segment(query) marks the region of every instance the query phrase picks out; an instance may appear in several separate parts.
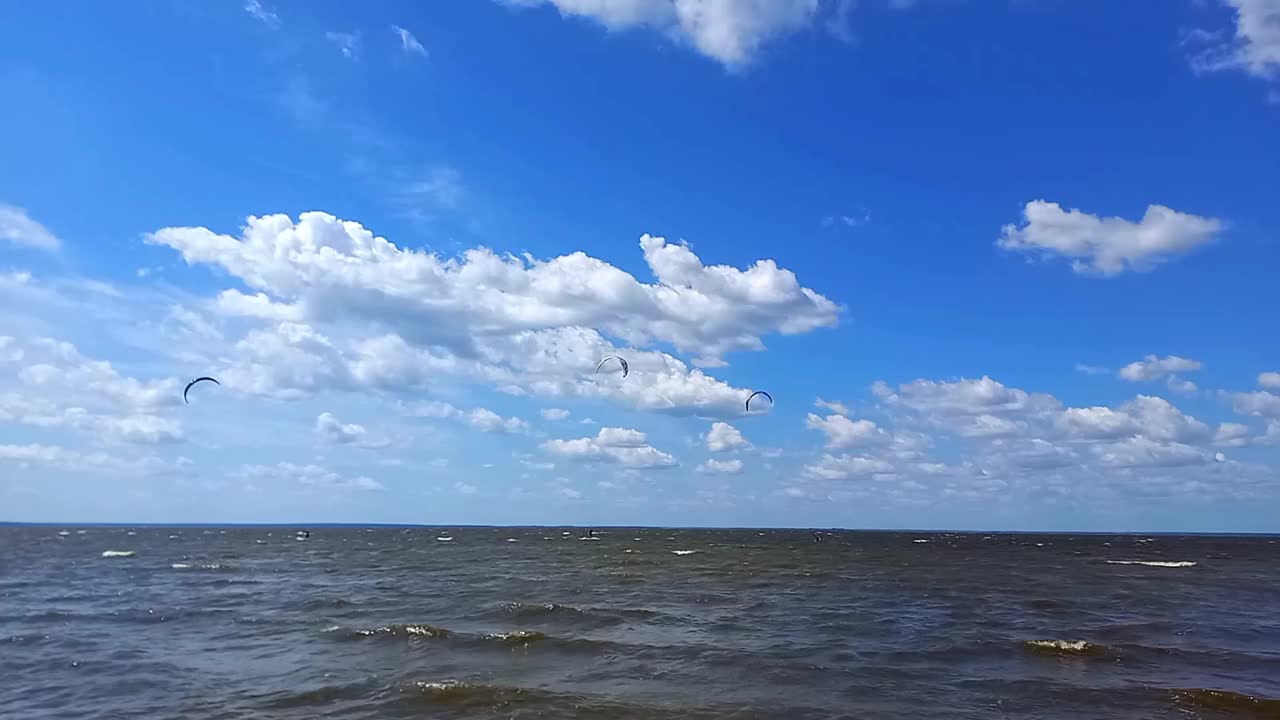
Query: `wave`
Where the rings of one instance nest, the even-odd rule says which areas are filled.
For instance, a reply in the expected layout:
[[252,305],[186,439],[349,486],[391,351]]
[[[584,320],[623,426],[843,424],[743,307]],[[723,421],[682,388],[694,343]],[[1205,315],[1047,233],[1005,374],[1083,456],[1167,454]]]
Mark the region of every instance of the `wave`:
[[1192,567],[1197,565],[1198,563],[1194,561],[1152,561],[1130,560],[1106,560],[1106,564],[1125,565],[1137,565],[1154,567],[1177,568]]
[[641,620],[654,618],[662,614],[656,611],[637,608],[582,608],[555,603],[535,604],[528,604],[516,602],[502,604],[502,610],[514,617],[531,621],[554,619],[567,619],[582,620],[603,624],[619,624],[635,619]]
[[456,709],[474,708],[486,710],[486,717],[495,711],[501,716],[520,716],[583,718],[608,718],[619,720],[706,720],[748,716],[742,707],[691,707],[683,704],[679,707],[633,702],[568,692],[447,679],[434,681],[421,681],[402,687],[392,703],[427,703],[451,706]]
[[276,693],[266,698],[265,707],[278,709],[310,706],[317,705],[328,705],[337,701],[348,700],[356,700],[366,696],[370,688],[370,684],[358,683],[326,685],[302,691]]
[[216,572],[221,571],[234,571],[237,569],[234,565],[219,563],[171,563],[170,568],[177,570],[196,570]]
[[1244,711],[1254,718],[1269,720],[1280,720],[1280,699],[1266,698],[1228,691],[1196,688],[1175,690],[1171,692],[1175,703],[1206,710],[1232,712]]
[[509,644],[524,645],[541,640],[548,639],[548,636],[543,633],[535,631],[519,630],[509,632],[491,633],[485,634],[482,638]]
[[671,553],[675,555],[682,555],[680,556],[693,554],[700,552],[697,550],[672,550]]
[[913,542],[922,544],[924,543],[928,543],[931,541],[928,539],[918,538],[920,539],[914,539]]
[[101,553],[101,557],[106,558],[130,558],[135,556],[136,552],[134,551],[112,550],[106,550]]
[[349,631],[345,636],[354,639],[373,637],[412,637],[445,638],[452,636],[453,632],[447,629],[425,624],[394,624],[370,629],[358,629]]
[[1074,656],[1085,655],[1098,655],[1103,653],[1105,647],[1082,640],[1046,639],[1048,640],[1031,640],[1023,641],[1023,646],[1032,651],[1045,654]]

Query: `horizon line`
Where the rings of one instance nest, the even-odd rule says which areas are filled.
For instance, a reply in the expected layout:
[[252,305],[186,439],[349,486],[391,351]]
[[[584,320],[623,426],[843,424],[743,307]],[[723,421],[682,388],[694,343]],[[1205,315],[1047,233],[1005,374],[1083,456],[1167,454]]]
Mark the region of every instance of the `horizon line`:
[[1138,530],[988,529],[906,528],[861,528],[830,526],[690,526],[668,525],[590,524],[539,525],[535,524],[483,524],[344,522],[129,522],[107,521],[83,522],[48,521],[0,521],[0,527],[102,527],[147,528],[291,528],[302,526],[314,528],[389,528],[400,529],[423,528],[446,529],[550,529],[554,528],[725,531],[758,531],[763,530],[809,532],[815,531],[877,533],[1007,534],[1032,535],[1137,535],[1245,537],[1280,537],[1280,531],[1261,531],[1219,530],[1207,531],[1173,530],[1150,531]]

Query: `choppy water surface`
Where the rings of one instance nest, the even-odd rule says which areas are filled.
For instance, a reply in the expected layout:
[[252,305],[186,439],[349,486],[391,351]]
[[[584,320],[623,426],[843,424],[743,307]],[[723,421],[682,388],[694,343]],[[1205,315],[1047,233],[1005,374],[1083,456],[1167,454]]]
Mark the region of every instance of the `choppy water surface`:
[[565,529],[320,528],[298,541],[292,528],[25,528],[0,528],[0,716],[18,718],[578,718],[625,719],[776,718],[1280,718],[1280,544],[1273,538],[826,533],[820,543],[806,531],[610,530],[589,541]]

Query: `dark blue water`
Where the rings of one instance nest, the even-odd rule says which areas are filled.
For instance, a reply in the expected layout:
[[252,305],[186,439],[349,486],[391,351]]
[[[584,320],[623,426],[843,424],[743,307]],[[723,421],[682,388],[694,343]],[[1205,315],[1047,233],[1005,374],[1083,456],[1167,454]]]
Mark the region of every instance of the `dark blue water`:
[[[0,528],[0,718],[786,718],[1280,718],[1280,544],[1269,538],[827,533],[819,543],[806,531],[610,530],[591,541],[565,529],[315,529],[307,540],[295,540],[294,528]],[[103,557],[104,551],[133,552],[132,557]]]

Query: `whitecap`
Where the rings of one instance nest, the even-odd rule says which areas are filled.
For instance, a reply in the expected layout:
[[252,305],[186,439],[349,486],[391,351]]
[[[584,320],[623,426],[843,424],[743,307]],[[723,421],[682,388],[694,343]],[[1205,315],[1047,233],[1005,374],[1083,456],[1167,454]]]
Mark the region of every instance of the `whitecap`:
[[261,544],[263,545],[267,544],[267,541],[262,539],[256,539],[253,541],[257,544]]
[[86,531],[84,530],[77,530],[76,533],[78,535],[82,535],[86,534]]
[[136,554],[135,551],[111,550],[102,551],[101,557],[106,558],[113,558],[117,557],[122,558],[127,558],[132,557]]
[[514,543],[519,542],[516,538],[508,538],[507,537],[506,542],[510,543]]
[[294,539],[296,541],[305,541],[309,538],[301,536],[300,536],[295,536]]
[[913,542],[916,543],[928,543],[931,541],[927,539],[914,539]]
[[451,542],[454,538],[450,536],[439,536],[435,538],[439,542]]
[[698,550],[671,550],[672,554],[677,555],[686,555],[693,554],[699,552]]
[[1073,641],[1053,639],[1054,640],[1035,640],[1025,641],[1026,645],[1037,648],[1049,649],[1063,652],[1084,653],[1089,652],[1095,647],[1091,644],[1082,640],[1077,640]]
[[175,563],[171,564],[171,569],[188,569],[192,566],[190,564],[182,563]]
[[593,537],[579,537],[578,540],[581,541],[599,541],[599,538]]
[[1196,566],[1198,563],[1194,561],[1150,561],[1128,560],[1106,560],[1106,564],[1129,565],[1138,565],[1154,567],[1176,568],[1191,567]]
[[136,532],[131,530],[126,533],[128,537],[129,536],[136,536]]
[[179,537],[179,535],[175,534],[171,534],[167,537],[172,540],[180,538]]
[[63,530],[58,532],[58,536],[65,537],[70,536],[71,532]]

